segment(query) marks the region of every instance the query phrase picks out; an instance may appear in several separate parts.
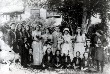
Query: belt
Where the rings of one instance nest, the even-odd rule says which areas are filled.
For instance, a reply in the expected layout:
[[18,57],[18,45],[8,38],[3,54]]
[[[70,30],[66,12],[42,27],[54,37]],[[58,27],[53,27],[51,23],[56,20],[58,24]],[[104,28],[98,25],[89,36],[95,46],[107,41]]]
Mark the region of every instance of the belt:
[[85,43],[83,42],[74,42],[77,43]]
[[38,42],[40,41],[37,40],[32,40]]

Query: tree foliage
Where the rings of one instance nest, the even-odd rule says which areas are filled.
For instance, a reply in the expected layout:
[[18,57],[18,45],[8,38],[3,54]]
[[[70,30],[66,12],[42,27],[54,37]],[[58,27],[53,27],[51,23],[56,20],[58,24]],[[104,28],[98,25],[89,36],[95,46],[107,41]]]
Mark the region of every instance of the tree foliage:
[[[84,23],[85,25],[84,20],[89,26],[91,21],[90,20],[91,16],[93,16],[98,13],[102,16],[100,17],[102,21],[103,22],[101,22],[103,26],[106,26],[106,16],[107,18],[106,14],[109,9],[109,4],[110,0],[47,0],[48,2],[47,1],[49,9],[53,10],[57,10],[55,11],[62,13],[63,19],[63,23],[66,23],[66,26],[69,26],[70,24],[70,28],[72,25],[73,31],[75,30],[77,26],[81,26],[82,23],[84,26]],[[89,19],[89,22],[87,22],[87,19]],[[85,16],[85,20],[84,18]]]

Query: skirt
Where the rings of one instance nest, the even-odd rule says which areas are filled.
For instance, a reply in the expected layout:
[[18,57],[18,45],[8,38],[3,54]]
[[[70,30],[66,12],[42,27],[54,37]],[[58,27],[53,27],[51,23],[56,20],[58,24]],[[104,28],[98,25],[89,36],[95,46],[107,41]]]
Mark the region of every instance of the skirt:
[[37,42],[38,41],[33,41],[32,45],[33,51],[33,65],[41,65],[43,56],[42,43],[41,41]]
[[74,50],[74,56],[76,56],[76,52],[79,51],[80,53],[80,57],[83,58],[83,55],[85,51],[84,43],[75,43]]
[[72,44],[68,43],[64,43],[62,46],[62,54],[64,54],[69,55],[71,60],[73,60],[73,51],[74,53],[73,49]]

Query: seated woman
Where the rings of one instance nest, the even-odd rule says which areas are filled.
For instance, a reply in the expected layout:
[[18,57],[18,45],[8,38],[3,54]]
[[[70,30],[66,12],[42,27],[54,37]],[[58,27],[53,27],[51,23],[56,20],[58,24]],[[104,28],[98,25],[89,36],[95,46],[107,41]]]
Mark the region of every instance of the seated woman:
[[44,57],[43,55],[42,64],[42,68],[45,69],[52,68],[53,66],[53,56],[52,52],[50,48],[49,47],[46,51]]
[[60,50],[56,50],[54,58],[54,68],[58,68],[57,69],[61,68],[61,54]]
[[87,70],[89,67],[89,59],[88,55],[89,53],[88,52],[84,52],[82,60],[82,70]]
[[65,69],[68,68],[66,69],[71,68],[71,60],[69,55],[63,54],[62,59],[62,67],[61,68]]
[[72,63],[72,67],[77,70],[81,70],[81,63],[80,52],[78,50],[76,53],[76,57],[74,57]]

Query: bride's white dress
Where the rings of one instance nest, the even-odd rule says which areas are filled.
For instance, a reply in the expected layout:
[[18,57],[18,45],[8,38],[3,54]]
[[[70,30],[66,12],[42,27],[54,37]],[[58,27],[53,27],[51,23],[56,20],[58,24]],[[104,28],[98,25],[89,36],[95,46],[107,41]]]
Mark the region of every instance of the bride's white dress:
[[41,32],[38,32],[34,31],[33,30],[32,35],[34,39],[33,44],[32,42],[33,54],[33,65],[40,65],[42,61],[43,55],[42,44],[41,40],[37,39],[36,36],[41,36]]
[[73,53],[72,40],[72,36],[68,34],[69,35],[65,35],[63,36],[64,42],[62,46],[62,54],[64,54],[68,55],[69,54],[71,61],[73,58]]
[[76,52],[79,51],[80,53],[80,57],[82,58],[85,51],[85,49],[84,45],[85,39],[84,35],[77,35],[75,44],[74,49],[74,56],[76,56]]

